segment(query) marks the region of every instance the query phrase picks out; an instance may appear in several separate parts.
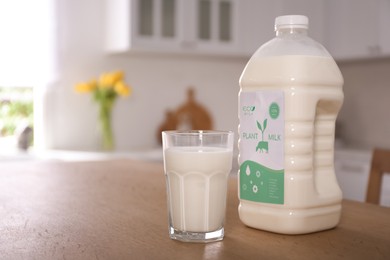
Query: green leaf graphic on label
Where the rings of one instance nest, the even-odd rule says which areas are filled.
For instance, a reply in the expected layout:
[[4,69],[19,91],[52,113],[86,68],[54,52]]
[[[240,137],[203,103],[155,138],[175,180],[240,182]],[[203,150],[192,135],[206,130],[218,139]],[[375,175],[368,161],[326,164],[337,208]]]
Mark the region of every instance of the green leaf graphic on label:
[[263,127],[257,120],[256,123],[257,121],[257,126],[261,132],[262,134],[262,141],[264,141],[264,132],[267,126],[267,119],[264,119],[263,123]]
[[241,164],[240,169],[240,198],[242,199],[259,202],[278,204],[284,204],[284,170],[274,170],[266,167],[258,163],[248,160]]
[[257,120],[257,127],[261,130],[259,131],[263,132],[263,130],[261,125]]

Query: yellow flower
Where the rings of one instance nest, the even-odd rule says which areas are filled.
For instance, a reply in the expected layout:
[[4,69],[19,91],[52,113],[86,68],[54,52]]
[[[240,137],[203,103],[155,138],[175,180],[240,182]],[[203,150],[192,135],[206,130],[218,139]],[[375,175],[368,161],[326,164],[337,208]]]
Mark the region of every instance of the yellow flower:
[[105,73],[100,76],[99,81],[99,86],[101,86],[103,88],[112,88],[118,81],[122,81],[124,77],[124,73],[121,71],[118,71],[110,73]]
[[97,86],[97,82],[94,80],[91,81],[86,83],[80,83],[75,86],[75,88],[76,92],[83,93],[88,93],[93,91]]
[[115,82],[122,81],[124,79],[124,75],[123,71],[116,71],[112,73],[112,76]]
[[122,81],[118,81],[114,86],[114,88],[117,94],[121,95],[122,96],[129,96],[131,93],[131,87],[127,85]]
[[113,71],[115,72],[105,73],[101,74],[98,80],[94,80],[89,82],[77,84],[75,87],[75,90],[80,93],[86,93],[93,92],[93,96],[96,101],[101,102],[105,102],[108,100],[115,100],[117,96],[128,96],[132,93],[132,89],[124,80],[124,71]]

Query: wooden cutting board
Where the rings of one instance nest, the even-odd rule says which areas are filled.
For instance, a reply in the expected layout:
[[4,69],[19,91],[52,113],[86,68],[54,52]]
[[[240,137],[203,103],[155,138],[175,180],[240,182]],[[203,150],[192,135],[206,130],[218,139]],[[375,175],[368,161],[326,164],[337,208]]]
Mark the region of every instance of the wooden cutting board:
[[195,100],[195,91],[192,87],[187,90],[187,99],[185,103],[181,105],[175,110],[166,110],[165,120],[160,126],[157,132],[157,138],[161,144],[161,132],[168,130],[209,130],[213,129],[213,121],[211,116],[207,109],[202,105]]

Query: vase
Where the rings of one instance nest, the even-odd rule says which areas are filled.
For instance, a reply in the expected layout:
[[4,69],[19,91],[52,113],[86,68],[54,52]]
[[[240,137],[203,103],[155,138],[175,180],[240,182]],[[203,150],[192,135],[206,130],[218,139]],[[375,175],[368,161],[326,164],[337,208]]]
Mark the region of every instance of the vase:
[[107,151],[115,149],[114,148],[114,138],[112,128],[112,114],[113,102],[109,100],[105,100],[99,103],[100,107],[99,116],[100,126],[102,137],[102,148]]

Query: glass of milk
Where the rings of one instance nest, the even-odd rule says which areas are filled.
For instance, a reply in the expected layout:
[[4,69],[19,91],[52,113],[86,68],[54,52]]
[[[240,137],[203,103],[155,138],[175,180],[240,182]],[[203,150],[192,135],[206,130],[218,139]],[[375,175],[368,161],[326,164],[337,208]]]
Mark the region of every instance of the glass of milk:
[[169,233],[171,239],[189,242],[209,242],[222,240],[224,236],[224,222],[225,218],[227,186],[229,174],[232,168],[234,133],[229,131],[166,131],[162,132],[163,143],[164,165],[167,189]]

